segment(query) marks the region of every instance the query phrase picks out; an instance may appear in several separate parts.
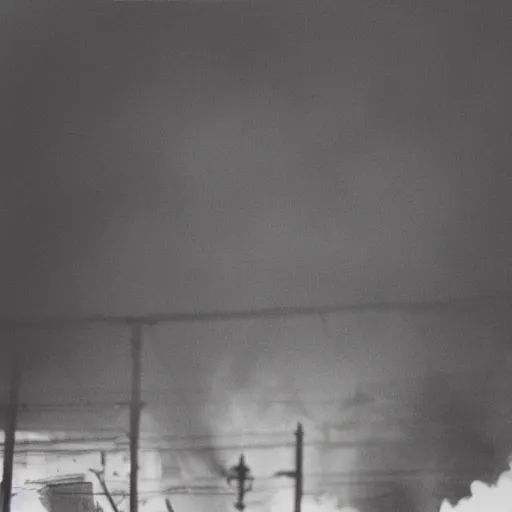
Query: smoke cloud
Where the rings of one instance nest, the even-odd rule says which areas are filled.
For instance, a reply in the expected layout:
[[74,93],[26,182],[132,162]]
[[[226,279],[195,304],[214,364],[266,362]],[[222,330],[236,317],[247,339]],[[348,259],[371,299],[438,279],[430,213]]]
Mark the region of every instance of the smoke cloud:
[[[0,231],[2,237],[0,303],[3,317],[98,313],[134,313],[369,301],[442,299],[449,297],[510,291],[512,250],[509,110],[511,84],[509,6],[498,0],[439,2],[327,2],[320,7],[235,3],[187,6],[185,2],[114,2],[105,6],[3,1],[0,8],[1,124]],[[316,421],[343,421],[348,412],[312,406],[311,394],[343,398],[359,385],[394,397],[383,417],[387,426],[371,423],[356,448],[334,469],[348,471],[347,460],[356,460],[352,472],[363,481],[368,472],[424,470],[421,487],[399,475],[391,478],[392,497],[377,510],[408,511],[416,505],[435,512],[444,496],[456,501],[474,478],[492,479],[510,451],[503,409],[508,400],[506,345],[512,331],[510,304],[497,301],[468,310],[348,315],[330,320],[328,336],[316,319],[267,325],[173,326],[154,334],[156,346],[165,347],[145,368],[145,393],[156,401],[157,389],[182,389],[182,408],[162,404],[154,414],[163,431],[205,434],[208,444],[221,445],[218,436],[228,429],[212,411],[268,403],[278,386],[296,406],[280,413],[286,426],[305,411]],[[25,400],[104,396],[108,401],[129,395],[127,332],[86,330],[26,334],[24,394]],[[13,333],[2,334],[2,393],[6,393]],[[218,446],[211,461],[218,468],[232,461]],[[190,401],[191,389],[199,388],[210,402]],[[389,441],[375,449],[370,441],[385,432]],[[450,473],[465,473],[461,484],[448,479]],[[357,500],[377,493],[371,483]],[[474,446],[475,465],[466,459]]]
[[381,6],[376,2],[327,3],[317,11],[311,6],[251,6],[245,3],[188,7],[172,4],[118,3],[112,6],[67,6],[53,1],[43,9],[28,4],[5,2],[2,40],[3,92],[3,196],[2,309],[5,315],[86,312],[132,312],[381,299],[422,299],[508,290],[511,238],[505,222],[509,215],[510,183],[505,173],[511,158],[505,118],[510,88],[505,7],[499,2],[486,2],[484,17],[477,0],[455,4],[448,10],[439,5]]
[[440,512],[481,512],[485,511],[494,512],[504,512],[510,510],[510,505],[512,494],[512,487],[511,470],[502,473],[495,484],[488,485],[480,481],[475,481],[471,486],[471,496],[461,499],[454,507],[445,501],[441,507]]

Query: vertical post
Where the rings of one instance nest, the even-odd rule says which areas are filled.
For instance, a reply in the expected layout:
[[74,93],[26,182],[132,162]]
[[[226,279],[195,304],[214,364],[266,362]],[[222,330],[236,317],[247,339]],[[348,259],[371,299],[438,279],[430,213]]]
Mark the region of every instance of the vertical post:
[[295,433],[296,439],[296,458],[295,481],[295,512],[301,512],[301,506],[303,491],[303,435],[304,437],[303,428],[300,422]]
[[141,401],[141,356],[142,334],[142,325],[138,323],[132,325],[131,340],[132,373],[131,394],[130,421],[130,512],[138,512],[138,457],[139,447],[140,425]]
[[246,493],[252,490],[252,483],[254,478],[251,475],[250,468],[245,463],[245,458],[243,454],[240,457],[238,465],[229,469],[227,480],[229,486],[232,480],[236,480],[237,486],[237,500],[234,506],[239,512],[243,512],[245,508],[244,498]]
[[9,403],[7,411],[7,416],[4,431],[5,435],[4,446],[3,476],[2,485],[2,512],[10,512],[12,487],[15,440],[19,402],[19,397],[21,377],[21,355],[20,351],[17,347],[14,352],[14,359],[12,364],[10,380],[10,390]]
[[243,455],[241,454],[239,464],[237,468],[237,482],[238,484],[237,501],[234,507],[241,512],[245,509],[244,499],[246,490],[245,485],[247,471],[247,467],[245,465],[245,460]]
[[175,512],[173,508],[169,499],[170,498],[166,498],[165,501],[166,508],[168,512]]

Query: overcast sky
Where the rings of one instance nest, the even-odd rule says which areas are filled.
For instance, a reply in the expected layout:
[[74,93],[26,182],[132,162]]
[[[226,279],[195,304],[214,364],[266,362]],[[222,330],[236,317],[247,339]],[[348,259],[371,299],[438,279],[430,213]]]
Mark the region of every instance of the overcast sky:
[[511,180],[510,95],[512,88],[510,9],[499,2],[449,2],[315,2],[315,7],[247,3],[195,4],[168,2],[118,2],[95,4],[4,2],[1,13],[2,121],[2,303],[3,313],[130,312],[181,310],[397,299],[420,299],[508,290],[512,284]]
[[[418,300],[512,291],[512,189],[511,170],[512,4],[496,0],[292,2],[195,3],[179,2],[37,2],[5,0],[0,5],[0,150],[1,316],[76,313],[136,313],[321,304],[359,301]],[[422,445],[409,465],[444,464],[466,469],[468,447],[475,446],[483,468],[496,468],[496,453],[505,456],[499,408],[509,400],[504,376],[511,373],[503,354],[511,333],[509,309],[503,307],[454,315],[447,310],[420,317],[380,314],[303,322],[192,328],[152,334],[154,352],[146,356],[146,371],[155,386],[209,385],[213,394],[229,384],[251,393],[278,374],[277,389],[289,386],[350,390],[358,383],[404,377],[402,401],[429,419],[437,396],[449,396],[449,383],[436,387],[416,376],[420,371],[478,368],[486,376],[501,363],[500,373],[483,388],[489,398],[499,386],[505,390],[497,400],[484,399],[463,414],[489,422],[471,430],[459,445]],[[65,333],[33,336],[41,347],[26,367],[25,397],[104,385],[103,394],[128,390],[126,334]],[[382,464],[397,464],[402,451],[379,456]],[[183,421],[200,422],[204,411],[195,407]],[[416,443],[424,434],[413,429],[402,434]],[[473,396],[475,380],[463,381]],[[458,415],[448,420],[461,429]]]

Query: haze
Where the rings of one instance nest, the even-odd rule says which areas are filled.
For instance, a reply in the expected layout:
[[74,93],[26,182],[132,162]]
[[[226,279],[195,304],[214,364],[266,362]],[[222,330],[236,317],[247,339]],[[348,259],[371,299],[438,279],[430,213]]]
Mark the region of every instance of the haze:
[[[511,179],[511,8],[502,1],[403,2],[354,1],[334,2],[190,4],[186,2],[38,3],[8,0],[0,6],[1,132],[0,232],[2,237],[0,302],[3,318],[95,314],[129,314],[349,303],[435,301],[454,297],[507,295],[512,285]],[[362,385],[394,394],[406,410],[456,423],[417,398],[447,395],[451,404],[459,403],[459,385],[469,395],[484,387],[483,397],[460,417],[486,418],[455,448],[425,444],[405,466],[423,465],[435,451],[434,467],[446,467],[457,453],[456,470],[468,464],[462,455],[484,437],[495,439],[479,451],[481,477],[492,475],[505,463],[509,444],[497,415],[507,400],[507,344],[510,337],[510,302],[499,299],[473,303],[461,312],[440,307],[418,315],[394,311],[288,322],[173,327],[153,332],[153,346],[167,347],[167,355],[147,355],[148,387],[210,388],[216,400],[229,402],[232,386],[268,397],[276,391],[262,390],[261,382],[277,378],[276,388],[322,392]],[[26,398],[72,395],[75,389],[92,396],[100,387],[106,398],[128,390],[126,332],[71,331],[31,334],[27,351]],[[201,408],[189,407],[176,430],[197,426],[217,434]],[[398,497],[391,510],[410,510],[411,500],[431,507],[436,481],[419,498]],[[374,467],[400,466],[398,451],[382,451]],[[461,385],[435,378],[436,372],[466,372]],[[12,335],[1,338],[7,368]],[[425,436],[408,431],[402,435],[419,443]],[[442,491],[460,498],[462,490],[455,485]],[[373,455],[358,453],[359,470]],[[490,376],[483,387],[475,381],[473,375]]]

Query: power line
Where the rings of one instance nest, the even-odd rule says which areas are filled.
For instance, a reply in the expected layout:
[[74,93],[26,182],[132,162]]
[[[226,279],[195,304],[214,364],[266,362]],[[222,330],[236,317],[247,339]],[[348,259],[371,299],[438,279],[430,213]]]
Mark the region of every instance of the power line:
[[[219,451],[242,450],[270,450],[278,448],[290,448],[295,445],[292,443],[255,443],[242,445],[238,444],[217,446],[209,445],[195,446],[193,445],[174,447],[167,445],[154,446],[145,448],[141,447],[140,452],[158,451],[161,452],[208,452]],[[98,453],[98,447],[82,448],[52,448],[54,447],[30,449],[28,447],[23,449],[17,449],[16,453],[20,454],[23,453],[40,454],[44,453],[57,454],[75,454]]]
[[138,315],[91,315],[73,316],[0,318],[0,328],[9,329],[53,328],[77,325],[96,324],[125,325],[139,324],[152,325],[166,323],[191,323],[248,320],[254,319],[314,316],[325,316],[333,314],[355,311],[377,311],[408,310],[412,311],[451,307],[467,307],[482,302],[492,303],[503,302],[512,303],[512,293],[496,293],[492,294],[457,297],[427,301],[357,302],[359,303],[302,307],[298,306],[286,306],[269,308],[238,310],[223,310],[200,312],[184,312]]
[[[293,448],[296,444],[289,442],[282,442],[280,443],[263,443],[220,445],[203,445],[171,446],[168,444],[161,444],[148,447],[142,447],[140,451],[145,452],[157,451],[161,453],[177,453],[181,452],[192,453],[218,452],[229,451],[272,450],[280,448]],[[364,438],[356,440],[332,442],[325,443],[321,441],[304,443],[304,447],[314,448],[335,449],[350,449],[363,446],[367,447],[372,446],[379,447],[397,444],[404,448],[408,446],[417,444],[417,439],[409,439],[405,440],[400,438],[391,439],[385,438]],[[78,448],[57,448],[50,446],[47,448],[34,448],[28,446],[22,449],[18,448],[15,453],[20,454],[26,453],[35,454],[79,454],[98,453],[98,446]]]
[[[19,412],[43,411],[46,410],[53,411],[85,409],[99,409],[104,408],[110,410],[126,409],[130,405],[124,402],[113,401],[91,402],[73,402],[61,403],[57,402],[51,403],[22,403],[19,408]],[[203,397],[205,398],[187,399],[146,399],[142,402],[146,405],[189,405],[193,403],[225,404],[227,400]],[[248,398],[244,400],[244,405],[252,404],[257,405],[292,405],[297,403],[297,400],[291,399],[270,399]],[[329,399],[312,399],[300,400],[300,404],[323,405],[342,405],[348,399],[336,398]],[[6,406],[0,403],[0,409]]]
[[[449,421],[435,420],[424,421],[392,416],[361,421],[351,421],[335,423],[331,422],[317,424],[317,435],[320,435],[320,431],[326,429],[337,432],[353,432],[358,429],[365,428],[395,428],[406,429],[411,433],[416,430],[435,435],[445,435],[451,433],[463,432],[472,426],[481,424],[480,420],[476,419],[472,422],[467,422],[463,425],[453,426]],[[64,443],[91,442],[121,442],[126,436],[126,429],[120,426],[114,427],[101,427],[89,429],[83,425],[79,425],[74,428],[62,425],[62,412],[68,410],[72,413],[78,411],[86,414],[88,407],[78,407],[74,409],[52,408],[35,408],[29,410],[35,412],[59,413],[59,423],[47,423],[41,431],[48,432],[51,437],[50,432],[73,431],[82,433],[86,430],[94,433],[97,437],[62,437],[38,440],[17,441],[17,446],[29,445],[34,446]],[[214,434],[173,434],[169,430],[164,431],[142,432],[142,439],[145,443],[157,440],[170,442],[175,441],[189,441],[200,440],[209,441],[225,439],[270,438],[284,437],[288,434],[283,430],[243,430]],[[500,413],[498,417],[505,420],[508,415]],[[107,438],[101,435],[111,433]],[[105,417],[104,421],[108,421]]]
[[[318,480],[326,476],[337,479],[321,484],[320,488],[331,488],[340,485],[369,485],[380,484],[385,485],[398,479],[420,479],[426,476],[440,476],[446,481],[458,481],[465,482],[474,478],[474,473],[457,472],[442,469],[435,470],[424,468],[413,470],[389,470],[359,471],[356,475],[352,472],[338,472],[325,475],[319,474],[305,474],[306,486],[311,485],[311,480]],[[219,478],[208,478],[186,483],[180,485],[164,486],[160,485],[153,490],[146,490],[142,492],[161,492],[184,491],[189,492],[194,490],[201,491],[228,491],[228,488],[217,484],[207,485],[207,481],[219,481]],[[292,490],[295,486],[279,484],[279,486],[258,485],[258,482],[266,484],[270,482],[277,482],[276,476],[255,476],[256,485],[254,492],[273,492],[284,489]],[[153,482],[161,484],[162,480],[157,478],[151,479],[143,479],[145,484]],[[123,491],[116,490],[112,492],[113,496],[120,495]]]
[[[154,489],[141,490],[140,494],[142,497],[139,502],[144,500],[144,497],[172,495],[201,496],[233,497],[234,491],[219,486],[197,485],[178,485],[167,487],[158,487]],[[366,480],[354,478],[336,482],[328,486],[321,486],[316,491],[306,490],[302,496],[317,496],[325,492],[333,493],[333,487],[373,486],[379,486],[385,489],[394,482],[394,478],[378,478]],[[274,494],[278,491],[287,490],[292,491],[294,486],[288,485],[280,485],[278,488],[266,486],[258,486],[253,489],[253,494]],[[61,491],[56,491],[52,494],[62,496],[70,495],[77,496],[106,496],[104,492],[95,491],[91,492]],[[463,476],[450,478],[443,473],[438,474],[452,483],[457,482],[465,483],[469,480]],[[113,491],[111,495],[117,498],[122,497],[128,497],[128,491]],[[412,479],[419,479],[424,476],[418,475]],[[260,478],[255,481],[264,480]]]
[[[254,437],[262,438],[283,437],[289,437],[288,432],[284,431],[263,432],[253,431],[248,431],[241,433],[230,433],[210,435],[206,434],[189,435],[159,434],[158,433],[141,436],[141,442],[151,442],[151,440],[157,440],[170,442],[173,441],[191,441],[198,440],[206,441]],[[117,436],[101,437],[70,437],[35,440],[17,441],[16,446],[33,446],[72,443],[86,443],[109,442],[127,442],[126,434],[122,434]]]
[[[129,408],[129,402],[113,399],[98,401],[80,400],[65,402],[22,402],[19,407],[20,412],[28,411],[55,410],[69,409],[70,410],[90,408],[106,408],[110,410]],[[350,397],[338,397],[296,398],[283,399],[243,396],[244,405],[250,404],[257,405],[292,405],[297,403],[315,405],[350,405]],[[143,403],[148,406],[182,405],[201,403],[230,405],[230,400],[226,399],[204,396],[195,396],[176,398],[166,396],[165,391],[161,391],[161,396],[149,396],[146,391]],[[385,398],[381,404],[379,399],[374,403],[373,408],[381,407],[392,408],[394,404],[401,407],[402,403],[398,398],[394,402]],[[472,392],[465,392],[466,396],[479,397],[479,389]],[[0,403],[0,409],[7,407],[7,403]],[[394,413],[391,408],[385,412]],[[493,390],[501,390],[497,386]],[[504,391],[509,387],[504,385]],[[439,404],[445,403],[442,399]]]

